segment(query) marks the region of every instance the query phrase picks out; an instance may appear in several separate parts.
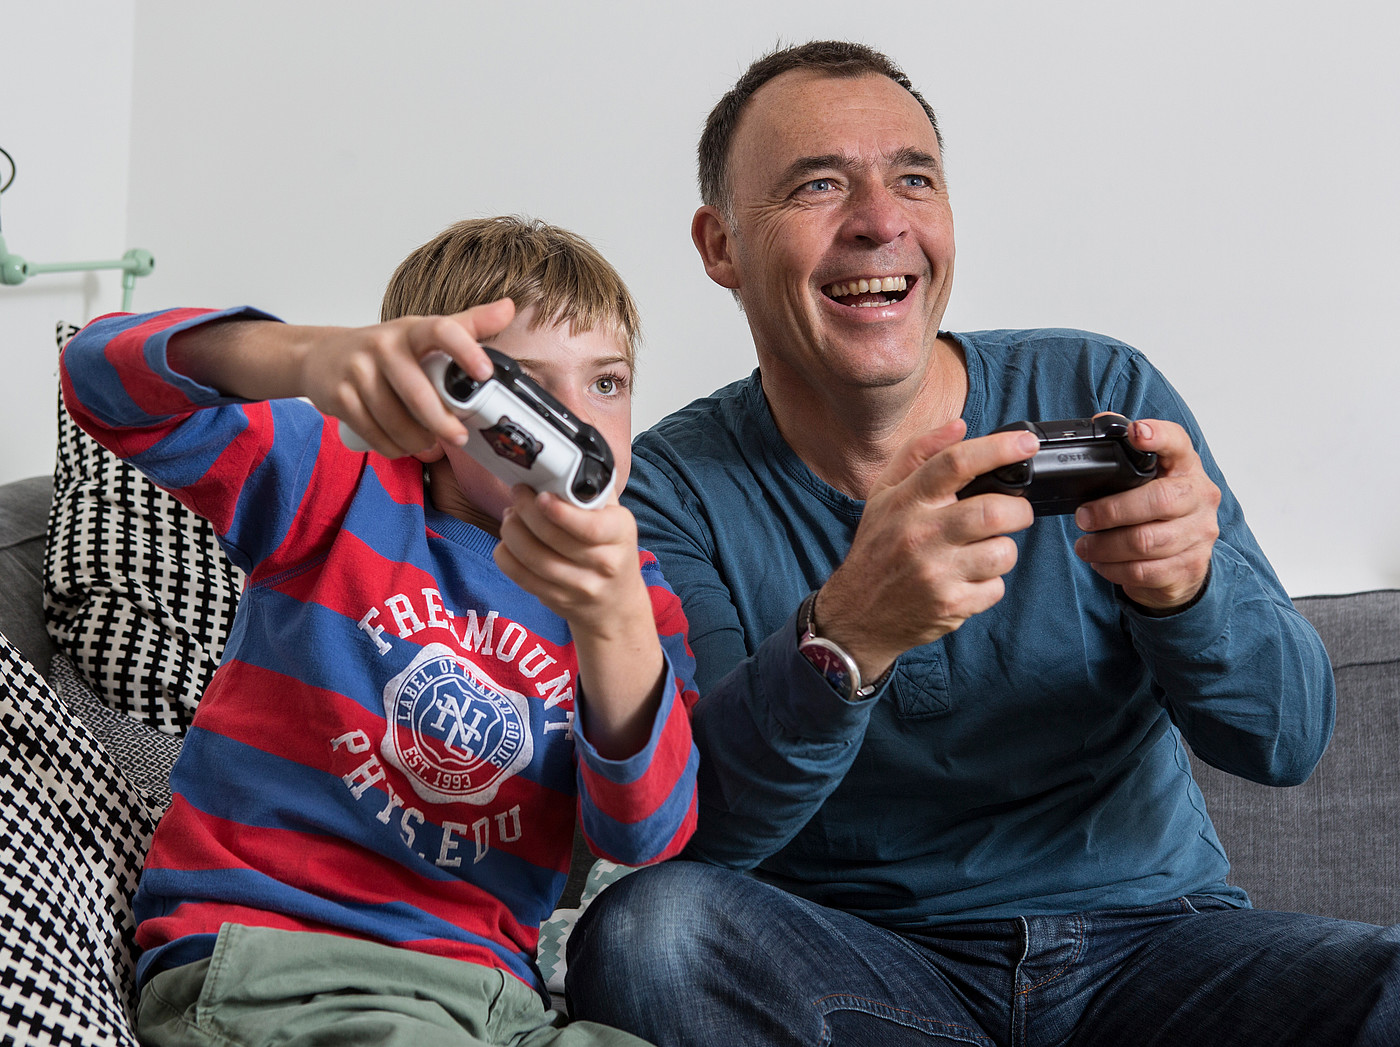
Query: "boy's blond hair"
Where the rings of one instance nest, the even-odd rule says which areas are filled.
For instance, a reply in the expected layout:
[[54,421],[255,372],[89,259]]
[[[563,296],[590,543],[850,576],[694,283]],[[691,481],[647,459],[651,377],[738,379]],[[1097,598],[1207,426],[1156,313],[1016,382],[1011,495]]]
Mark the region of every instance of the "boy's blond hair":
[[386,321],[407,315],[447,315],[509,296],[520,312],[534,305],[536,312],[532,325],[568,323],[579,333],[601,327],[615,329],[623,343],[629,367],[633,367],[641,323],[635,302],[618,273],[591,244],[575,233],[537,220],[512,215],[459,221],[411,253],[390,278],[382,304],[381,319]]

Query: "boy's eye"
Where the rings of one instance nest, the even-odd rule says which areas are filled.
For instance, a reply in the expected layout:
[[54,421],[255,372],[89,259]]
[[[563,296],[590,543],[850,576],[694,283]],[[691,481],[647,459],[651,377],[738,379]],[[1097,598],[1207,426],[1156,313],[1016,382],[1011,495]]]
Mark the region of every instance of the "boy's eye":
[[627,380],[622,375],[604,375],[596,379],[593,386],[594,390],[601,395],[610,397],[620,394],[627,386]]

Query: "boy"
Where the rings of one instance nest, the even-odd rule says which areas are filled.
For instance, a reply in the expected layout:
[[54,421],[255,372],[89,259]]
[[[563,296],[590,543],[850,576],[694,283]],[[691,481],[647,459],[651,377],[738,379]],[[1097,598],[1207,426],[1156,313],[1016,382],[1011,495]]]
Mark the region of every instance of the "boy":
[[[634,520],[616,501],[592,511],[497,480],[462,449],[472,434],[442,405],[419,363],[427,352],[445,352],[478,379],[492,372],[478,339],[506,353],[610,443],[620,492],[630,467],[630,386],[638,317],[622,280],[586,241],[541,223],[499,217],[458,223],[408,257],[390,281],[380,325],[358,329],[290,327],[252,310],[182,311],[100,318],[71,341],[61,360],[65,402],[82,427],[212,521],[226,552],[249,576],[223,660],[207,689],[172,776],[174,802],[157,829],[135,900],[141,993],[137,1035],[148,1044],[249,1043],[297,1038],[339,1043],[639,1043],[627,1034],[549,1013],[533,958],[540,923],[553,909],[567,875],[575,814],[595,852],[629,865],[673,856],[694,831],[696,758],[687,713],[695,697],[682,612],[649,553],[638,554]],[[353,453],[337,437],[340,418],[381,453]]]

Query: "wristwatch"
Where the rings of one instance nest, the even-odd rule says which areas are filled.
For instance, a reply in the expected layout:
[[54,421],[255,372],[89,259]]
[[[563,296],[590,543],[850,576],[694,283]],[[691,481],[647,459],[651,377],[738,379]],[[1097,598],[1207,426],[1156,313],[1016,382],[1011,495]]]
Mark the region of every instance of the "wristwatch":
[[797,616],[800,632],[798,650],[807,661],[823,675],[829,685],[847,702],[855,702],[867,698],[875,692],[889,674],[888,670],[877,680],[867,685],[863,683],[861,673],[854,659],[834,641],[817,635],[813,611],[817,594],[813,591],[804,601]]

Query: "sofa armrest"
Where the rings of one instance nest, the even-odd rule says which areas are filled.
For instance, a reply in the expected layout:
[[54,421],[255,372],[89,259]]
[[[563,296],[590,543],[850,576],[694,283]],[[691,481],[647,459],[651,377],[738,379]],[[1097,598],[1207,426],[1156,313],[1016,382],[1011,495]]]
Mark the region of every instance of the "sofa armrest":
[[52,477],[37,476],[0,485],[0,631],[40,673],[45,673],[57,648],[46,629],[43,611],[43,585],[46,526],[53,490]]
[[1207,801],[1207,807],[1232,866],[1232,881],[1247,890],[1256,907],[1310,913],[1389,925],[1400,922],[1400,836],[1395,830],[1400,803],[1400,589],[1302,598],[1294,602],[1318,630],[1331,657],[1337,686],[1337,717],[1333,740],[1310,780],[1291,789],[1263,786],[1228,775],[1193,759],[1193,771]]

